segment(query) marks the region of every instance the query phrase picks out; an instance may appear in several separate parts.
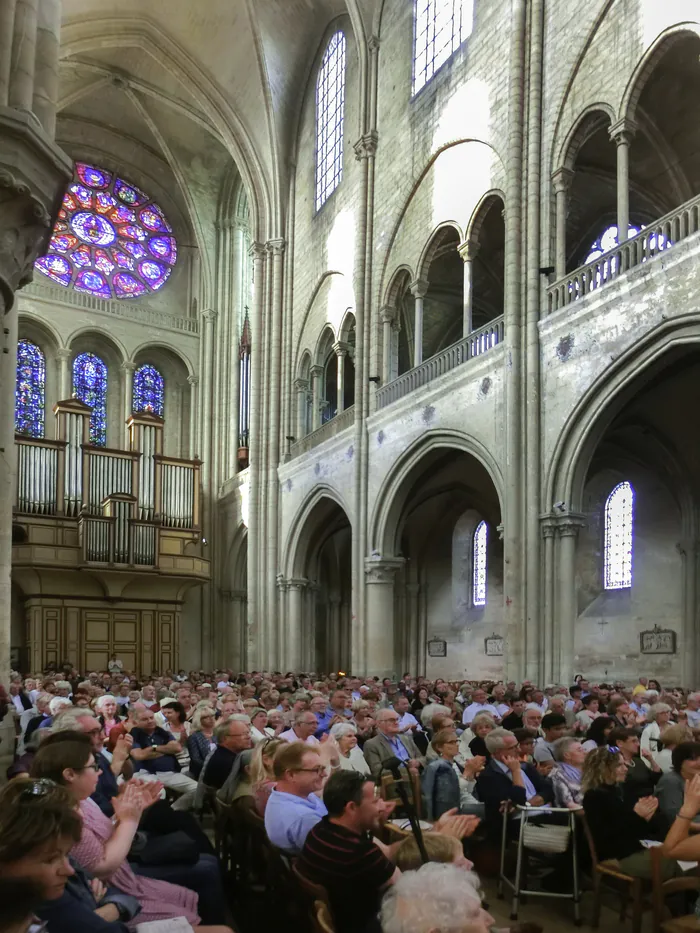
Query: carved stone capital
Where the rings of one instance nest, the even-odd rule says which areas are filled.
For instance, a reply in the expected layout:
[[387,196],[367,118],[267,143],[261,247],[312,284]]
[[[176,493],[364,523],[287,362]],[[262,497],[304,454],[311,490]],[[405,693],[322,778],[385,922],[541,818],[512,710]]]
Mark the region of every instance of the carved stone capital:
[[12,308],[15,291],[32,281],[34,261],[46,252],[54,218],[59,210],[64,191],[72,173],[72,164],[66,155],[42,133],[32,114],[3,107],[0,116],[0,301],[6,313]]
[[370,558],[365,561],[365,566],[366,582],[369,584],[376,584],[393,585],[395,575],[403,566],[405,562],[403,558]]
[[556,194],[567,193],[574,177],[574,172],[566,167],[562,167],[553,173],[552,178],[552,184]]
[[458,251],[461,257],[464,262],[473,261],[476,257],[480,248],[480,240],[476,237],[471,237],[459,244]]
[[418,279],[410,284],[409,288],[414,298],[424,298],[427,293],[429,287],[429,283],[427,279]]
[[307,391],[309,386],[308,381],[300,378],[295,380],[293,384],[294,388],[298,391]]
[[388,305],[381,308],[380,313],[380,319],[383,324],[393,324],[397,316],[397,312],[395,307]]
[[69,348],[60,348],[55,351],[55,357],[58,363],[65,363],[71,360],[72,352]]
[[632,120],[625,118],[612,125],[609,130],[610,139],[615,142],[617,146],[624,145],[629,145],[637,131],[638,127]]
[[319,364],[315,364],[310,367],[310,375],[312,379],[319,378],[324,374],[324,367]]
[[554,521],[558,537],[577,537],[581,529],[586,526],[586,517],[578,513],[565,513],[555,517]]
[[309,582],[307,579],[297,578],[292,578],[287,581],[288,587],[290,589],[301,591],[305,591],[309,586]]
[[201,317],[205,324],[211,324],[215,322],[218,317],[218,311],[214,309],[203,309],[201,312]]
[[279,238],[275,239],[267,240],[266,247],[267,251],[274,257],[281,257],[284,253],[286,242],[283,238]]
[[187,378],[187,382],[188,382],[190,386],[195,387],[199,384],[199,377],[196,375],[189,375]]
[[248,251],[249,255],[254,263],[263,261],[265,257],[266,253],[264,245],[258,242],[253,242]]
[[376,154],[378,143],[378,135],[376,131],[363,135],[354,146],[355,155],[358,161],[372,157]]
[[350,348],[349,344],[339,341],[333,344],[332,348],[338,357],[345,356],[347,355]]

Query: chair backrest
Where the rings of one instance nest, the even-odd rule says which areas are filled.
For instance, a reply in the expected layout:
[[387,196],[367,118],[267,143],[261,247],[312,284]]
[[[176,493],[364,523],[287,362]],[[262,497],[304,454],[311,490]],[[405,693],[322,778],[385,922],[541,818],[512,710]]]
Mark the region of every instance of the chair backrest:
[[329,909],[323,901],[317,901],[314,905],[314,917],[316,933],[336,933],[336,929],[331,918]]
[[[404,786],[407,787],[409,799],[415,809],[416,815],[420,820],[422,814],[422,795],[419,775],[417,771],[410,770],[408,780],[402,779]],[[383,799],[388,800],[395,800],[400,798],[396,787],[399,782],[389,772],[383,772],[380,779],[380,794]]]
[[580,820],[589,849],[591,858],[591,864],[593,871],[596,871],[598,867],[598,859],[592,834],[586,819],[585,813],[583,809],[576,811],[576,819]]
[[682,891],[700,891],[700,877],[696,874],[673,878],[666,881],[662,880],[661,866],[663,855],[663,849],[657,846],[651,849],[652,910],[653,914],[653,933],[660,933],[663,919],[665,898]]
[[301,871],[296,863],[293,863],[291,869],[292,875],[297,882],[304,893],[313,903],[320,901],[324,903],[328,906],[330,905],[329,897],[326,888],[310,879]]

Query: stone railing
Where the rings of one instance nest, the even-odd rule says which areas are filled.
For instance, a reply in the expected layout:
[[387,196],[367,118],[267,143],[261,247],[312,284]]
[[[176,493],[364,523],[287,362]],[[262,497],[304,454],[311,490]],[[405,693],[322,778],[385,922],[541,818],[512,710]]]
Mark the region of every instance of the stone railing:
[[638,234],[557,282],[548,288],[548,312],[551,313],[598,289],[633,268],[651,260],[677,243],[700,230],[700,196],[697,196],[646,227]]
[[486,352],[503,341],[504,335],[504,317],[499,317],[463,338],[381,388],[377,392],[377,408],[381,409],[414,391],[469,360]]
[[173,314],[148,307],[129,300],[107,300],[58,285],[43,284],[36,280],[23,288],[18,294],[20,298],[25,295],[37,300],[59,303],[111,316],[115,316],[142,324],[196,336],[199,331],[198,320]]
[[296,457],[342,432],[354,423],[354,406],[350,406],[317,429],[291,445],[289,453],[290,458]]

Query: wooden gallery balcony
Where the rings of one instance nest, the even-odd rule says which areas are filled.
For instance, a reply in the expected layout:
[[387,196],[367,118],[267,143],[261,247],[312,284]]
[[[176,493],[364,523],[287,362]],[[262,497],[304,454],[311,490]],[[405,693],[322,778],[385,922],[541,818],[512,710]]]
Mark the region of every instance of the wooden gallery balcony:
[[163,420],[148,413],[133,414],[129,421],[129,450],[123,450],[92,446],[89,442],[90,408],[75,398],[55,405],[56,440],[46,440],[16,434],[17,488],[14,510],[13,545],[13,572],[23,568],[59,570],[93,570],[111,576],[111,572],[179,578],[184,582],[207,582],[210,576],[209,561],[201,557],[199,518],[200,462],[163,456]]

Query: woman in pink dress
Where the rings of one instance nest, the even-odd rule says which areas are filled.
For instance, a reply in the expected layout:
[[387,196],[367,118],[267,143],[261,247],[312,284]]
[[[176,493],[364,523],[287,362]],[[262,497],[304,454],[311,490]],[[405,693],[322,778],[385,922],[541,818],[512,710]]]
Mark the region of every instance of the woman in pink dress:
[[37,752],[32,768],[32,777],[52,779],[67,789],[83,817],[81,840],[71,849],[71,854],[84,868],[104,881],[139,900],[143,908],[129,928],[135,929],[137,923],[185,916],[191,925],[198,925],[200,921],[197,911],[197,894],[189,889],[163,881],[139,876],[130,867],[127,857],[143,811],[152,798],[152,794],[135,785],[128,785],[123,793],[113,799],[115,817],[110,821],[90,797],[96,788],[99,770],[94,758],[89,737],[80,733],[61,733],[62,741],[50,741]]

